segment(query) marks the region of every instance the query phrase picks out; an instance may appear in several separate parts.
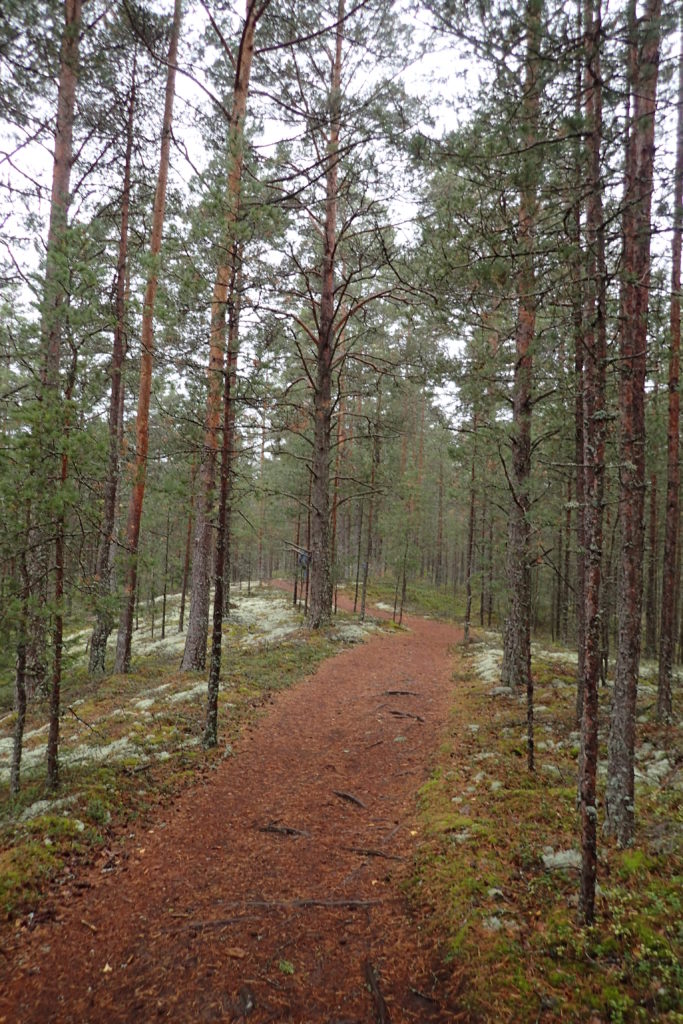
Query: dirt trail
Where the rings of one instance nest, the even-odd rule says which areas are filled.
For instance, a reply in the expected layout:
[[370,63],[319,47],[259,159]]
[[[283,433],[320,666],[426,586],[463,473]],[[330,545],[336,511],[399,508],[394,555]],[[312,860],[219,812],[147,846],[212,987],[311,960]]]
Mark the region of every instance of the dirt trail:
[[83,893],[59,909],[58,918],[22,935],[0,964],[0,1022],[133,1022],[286,1021],[295,1024],[359,1024],[374,1021],[453,1021],[455,1008],[447,1003],[448,978],[433,974],[434,955],[408,911],[400,886],[419,838],[415,824],[415,793],[426,778],[445,725],[453,690],[448,646],[458,638],[455,627],[411,617],[404,635],[380,635],[322,664],[316,674],[289,691],[278,694],[264,716],[245,732],[231,757],[159,815],[154,827],[127,844],[131,854],[108,873],[93,869],[82,877]]

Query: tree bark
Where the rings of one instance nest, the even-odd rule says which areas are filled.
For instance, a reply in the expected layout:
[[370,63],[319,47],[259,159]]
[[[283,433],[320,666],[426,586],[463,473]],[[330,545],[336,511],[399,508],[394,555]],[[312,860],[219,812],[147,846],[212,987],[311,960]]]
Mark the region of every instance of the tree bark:
[[533,718],[533,689],[530,639],[531,627],[530,506],[532,388],[533,359],[532,354],[536,318],[535,269],[533,252],[538,202],[537,193],[540,165],[537,144],[541,85],[539,77],[540,0],[528,0],[526,7],[526,47],[524,95],[522,103],[526,148],[523,154],[518,226],[518,242],[521,253],[517,284],[518,308],[515,342],[516,352],[513,388],[513,421],[511,437],[512,465],[510,484],[511,497],[509,518],[507,576],[510,603],[504,632],[503,683],[515,689],[525,687],[527,694],[527,726],[528,766],[531,771],[534,766]]
[[213,291],[209,345],[208,385],[204,443],[194,531],[190,607],[186,640],[182,663],[183,670],[204,670],[206,662],[210,595],[210,562],[212,545],[215,479],[218,450],[218,430],[220,421],[227,307],[235,299],[230,293],[231,284],[235,282],[233,260],[239,214],[244,153],[244,128],[257,22],[269,4],[247,0],[245,20],[242,29],[237,57],[228,138],[228,178],[221,245],[221,250],[225,255],[218,265]]
[[158,283],[158,266],[162,240],[170,151],[178,45],[181,19],[181,0],[175,0],[173,20],[167,60],[167,74],[158,177],[154,201],[150,247],[151,266],[145,290],[142,321],[140,379],[136,423],[136,446],[132,489],[129,502],[126,532],[127,565],[123,601],[120,616],[114,670],[118,673],[127,673],[130,669],[132,626],[136,599],[139,538],[146,480],[149,439],[149,420],[154,352],[154,309]]
[[664,548],[662,574],[660,639],[658,675],[657,715],[660,722],[670,722],[672,714],[672,668],[676,639],[676,623],[677,565],[679,558],[680,481],[679,458],[680,397],[679,388],[681,316],[681,257],[683,230],[683,12],[680,27],[676,163],[675,168],[673,232],[671,262],[670,341],[668,389],[667,480]]
[[647,345],[647,321],[650,274],[651,205],[654,155],[654,118],[657,90],[660,38],[661,0],[648,0],[642,20],[640,54],[632,84],[634,107],[626,163],[622,305],[620,339],[621,374],[619,385],[620,459],[620,510],[622,538],[619,566],[617,657],[609,738],[605,828],[623,847],[632,843],[635,827],[634,778],[635,716],[641,641],[643,553],[643,522],[645,479],[645,428],[644,405]]
[[359,618],[361,622],[365,620],[367,587],[370,563],[373,556],[373,544],[375,501],[376,476],[380,461],[381,448],[380,441],[381,391],[378,389],[374,431],[369,503],[367,530],[367,538],[361,592],[361,601]]
[[73,134],[81,26],[81,0],[66,0],[64,7],[65,21],[61,44],[57,115],[42,327],[46,348],[44,379],[45,416],[50,430],[55,434],[53,443],[59,466],[57,478],[49,489],[57,510],[54,517],[55,571],[53,624],[53,657],[47,749],[47,788],[54,791],[59,783],[58,751],[63,619],[64,563],[64,520],[63,495],[68,466],[64,428],[68,420],[68,400],[62,398],[60,381],[64,308],[69,286],[68,275],[60,266],[67,229],[67,218],[70,201],[70,178],[73,159]]
[[[657,589],[657,472],[651,472],[650,477],[649,532],[647,580],[645,607],[645,657],[650,658],[656,657],[657,647],[657,602],[656,597]],[[656,410],[656,393],[653,404]]]
[[203,744],[206,749],[216,746],[218,741],[218,698],[222,653],[222,628],[224,612],[224,583],[226,576],[225,566],[229,560],[226,556],[230,542],[229,533],[230,521],[229,514],[231,479],[234,417],[233,413],[234,401],[232,392],[234,380],[233,370],[237,356],[239,336],[239,304],[235,301],[236,253],[233,259],[233,279],[230,290],[232,299],[229,305],[228,350],[227,366],[224,375],[223,398],[223,421],[217,539],[215,557],[215,583],[210,664],[207,692],[207,705]]
[[335,346],[334,327],[334,297],[339,147],[341,116],[341,78],[344,0],[339,0],[334,54],[332,61],[330,92],[330,124],[326,161],[326,211],[321,272],[321,291],[314,388],[314,427],[312,473],[310,596],[308,623],[313,630],[330,622],[332,611],[332,584],[330,538],[330,470],[332,358]]
[[584,566],[584,590],[581,596],[584,606],[584,664],[579,771],[579,798],[582,856],[580,908],[583,922],[590,925],[594,921],[597,859],[597,805],[596,788],[598,749],[598,689],[601,661],[601,601],[605,452],[606,335],[606,289],[605,230],[603,212],[600,152],[602,136],[602,101],[600,41],[602,37],[600,0],[584,0],[584,41],[585,63],[584,98],[588,178],[586,190],[586,231],[587,267],[583,343],[583,420]]
[[184,622],[187,588],[189,575],[194,513],[195,483],[196,471],[196,463],[193,459],[191,467],[190,482],[189,508],[186,534],[185,547],[179,614],[178,633],[184,632]]
[[[473,433],[473,448],[470,472],[470,489],[466,563],[466,603],[464,627],[464,644],[469,645],[470,634],[472,594],[473,559],[475,524],[476,501],[475,484],[476,480],[477,434],[478,422],[476,412],[473,417],[472,429]],[[482,604],[482,621],[483,619],[483,602]]]
[[[26,632],[28,621],[28,605],[30,594],[30,584],[25,549],[18,554],[21,585],[21,609],[19,618],[15,676],[15,708],[17,716],[14,729],[12,757],[10,771],[10,797],[16,796],[20,789],[20,773],[27,703],[26,680]],[[27,515],[27,520],[30,515],[30,510]]]
[[102,518],[95,570],[96,616],[90,643],[89,673],[100,677],[104,673],[107,641],[114,625],[114,617],[110,606],[112,573],[111,548],[114,537],[118,488],[119,484],[121,435],[120,428],[120,409],[123,393],[122,373],[126,347],[126,288],[130,206],[131,172],[136,94],[136,60],[134,54],[126,131],[126,144],[121,209],[121,218],[116,278],[115,321],[111,370],[111,384],[108,419],[108,462],[105,482]]

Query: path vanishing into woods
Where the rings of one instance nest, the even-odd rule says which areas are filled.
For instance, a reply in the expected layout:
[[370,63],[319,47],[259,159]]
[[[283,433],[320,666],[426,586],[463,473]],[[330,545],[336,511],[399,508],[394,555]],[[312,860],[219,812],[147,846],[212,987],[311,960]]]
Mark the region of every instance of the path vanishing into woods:
[[82,871],[54,918],[22,932],[0,958],[0,1022],[20,1022],[136,1022],[287,1021],[293,1024],[452,1021],[460,1015],[449,997],[449,977],[401,892],[420,835],[416,821],[416,792],[429,775],[455,695],[449,647],[460,635],[453,625],[409,617],[406,633],[377,635],[323,663],[313,675],[290,690],[276,694],[262,717],[245,729],[232,755],[190,788],[132,840],[113,845],[109,862]]

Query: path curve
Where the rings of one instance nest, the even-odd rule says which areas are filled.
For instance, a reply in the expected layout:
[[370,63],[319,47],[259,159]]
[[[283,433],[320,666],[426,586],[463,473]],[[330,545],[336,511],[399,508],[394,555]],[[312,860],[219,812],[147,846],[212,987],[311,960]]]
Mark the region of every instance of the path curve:
[[130,843],[130,855],[107,874],[93,869],[84,876],[82,893],[59,911],[58,918],[23,934],[0,970],[0,1021],[72,1024],[229,1021],[352,1024],[381,1020],[381,999],[392,1023],[454,1020],[454,1013],[432,972],[433,952],[410,916],[400,887],[419,839],[415,822],[415,794],[427,776],[445,726],[454,691],[449,646],[459,638],[455,626],[409,617],[407,633],[377,636],[323,663],[312,677],[275,696],[265,715],[244,732],[232,756],[160,814],[151,829]]

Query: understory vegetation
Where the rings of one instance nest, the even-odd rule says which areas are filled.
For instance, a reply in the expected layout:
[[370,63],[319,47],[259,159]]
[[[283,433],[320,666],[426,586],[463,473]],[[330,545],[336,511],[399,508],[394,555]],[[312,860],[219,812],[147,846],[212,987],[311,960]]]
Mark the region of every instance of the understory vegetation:
[[[644,664],[638,705],[637,792],[640,822],[635,844],[627,850],[604,838],[599,838],[599,879],[596,924],[582,929],[578,917],[578,874],[582,857],[576,840],[576,779],[580,744],[575,722],[575,659],[568,650],[534,648],[532,665],[537,697],[536,714],[537,772],[529,773],[526,766],[526,717],[522,699],[499,685],[499,637],[482,631],[468,649],[460,648],[455,661],[456,701],[437,765],[419,797],[421,837],[413,874],[405,884],[420,920],[427,921],[458,981],[464,1020],[511,1022],[680,1022],[683,1018],[683,933],[681,927],[681,831],[680,728],[658,725],[654,710],[656,690]],[[601,723],[609,714],[610,684],[601,691]]]
[[15,714],[11,710],[11,690],[5,677],[0,683],[0,917],[35,922],[54,913],[50,897],[68,894],[76,865],[99,861],[107,871],[116,863],[109,850],[115,837],[118,846],[133,842],[152,814],[167,806],[182,789],[196,783],[232,753],[232,743],[242,728],[264,709],[271,693],[290,686],[314,671],[317,664],[378,626],[374,623],[359,627],[340,611],[333,627],[318,634],[303,629],[303,616],[286,594],[255,586],[248,597],[246,587],[233,595],[231,617],[223,632],[229,648],[219,698],[224,743],[211,751],[201,748],[207,682],[197,673],[180,671],[177,618],[165,639],[150,640],[150,619],[140,620],[140,646],[145,651],[134,661],[130,675],[110,675],[93,687],[87,673],[87,652],[77,630],[71,636],[71,667],[65,676],[62,725],[62,784],[58,795],[46,798],[44,768],[47,731],[42,701],[32,704],[27,726],[21,790],[15,799],[9,800],[9,763]]

